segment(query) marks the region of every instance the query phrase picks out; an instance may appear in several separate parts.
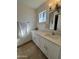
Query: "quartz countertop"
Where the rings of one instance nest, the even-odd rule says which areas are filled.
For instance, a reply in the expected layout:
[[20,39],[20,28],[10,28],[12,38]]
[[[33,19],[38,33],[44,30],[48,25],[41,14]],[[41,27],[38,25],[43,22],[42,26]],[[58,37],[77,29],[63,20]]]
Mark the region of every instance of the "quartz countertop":
[[57,34],[53,35],[52,34],[48,32],[43,32],[38,30],[36,31],[32,31],[38,34],[44,38],[48,40],[53,43],[58,44],[56,45],[61,46],[61,35],[56,33]]

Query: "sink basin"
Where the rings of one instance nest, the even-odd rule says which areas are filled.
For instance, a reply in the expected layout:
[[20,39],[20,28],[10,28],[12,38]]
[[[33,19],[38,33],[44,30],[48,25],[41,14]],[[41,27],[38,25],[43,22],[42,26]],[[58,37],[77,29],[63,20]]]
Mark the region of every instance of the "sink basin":
[[57,33],[59,32],[52,32],[54,33],[50,32],[40,32],[40,33],[49,38],[59,38],[60,36],[61,35]]
[[58,36],[54,33],[44,33],[44,35],[48,37],[53,38],[57,37]]

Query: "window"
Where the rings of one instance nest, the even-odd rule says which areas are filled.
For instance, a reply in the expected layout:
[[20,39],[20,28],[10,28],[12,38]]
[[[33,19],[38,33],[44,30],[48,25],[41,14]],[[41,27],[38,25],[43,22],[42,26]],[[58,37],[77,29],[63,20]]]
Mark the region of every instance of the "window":
[[39,13],[39,23],[44,22],[46,22],[46,10],[44,11]]

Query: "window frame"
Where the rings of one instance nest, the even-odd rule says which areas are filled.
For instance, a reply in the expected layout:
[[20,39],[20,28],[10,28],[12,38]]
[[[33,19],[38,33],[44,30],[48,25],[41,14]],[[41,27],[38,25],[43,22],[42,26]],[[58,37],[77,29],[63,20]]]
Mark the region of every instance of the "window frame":
[[[39,22],[39,23],[43,23],[46,22],[47,14],[46,10],[43,11],[38,14]],[[44,15],[44,13],[45,13],[45,14]]]

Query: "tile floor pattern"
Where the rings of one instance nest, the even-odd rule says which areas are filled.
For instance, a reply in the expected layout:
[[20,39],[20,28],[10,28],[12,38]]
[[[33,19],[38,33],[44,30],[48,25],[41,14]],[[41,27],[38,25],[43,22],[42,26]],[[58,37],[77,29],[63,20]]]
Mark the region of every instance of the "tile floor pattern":
[[18,48],[17,49],[17,59],[47,59],[40,50],[32,41]]

